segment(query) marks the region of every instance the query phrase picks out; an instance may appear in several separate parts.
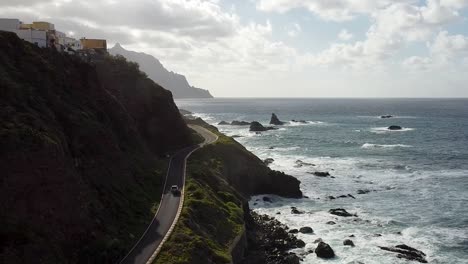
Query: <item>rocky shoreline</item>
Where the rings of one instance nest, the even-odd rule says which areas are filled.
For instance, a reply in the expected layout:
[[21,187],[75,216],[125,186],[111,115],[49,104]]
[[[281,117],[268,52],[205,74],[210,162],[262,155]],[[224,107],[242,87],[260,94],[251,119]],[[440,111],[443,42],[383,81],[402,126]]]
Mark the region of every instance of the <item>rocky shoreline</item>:
[[288,252],[292,249],[305,247],[305,242],[299,239],[292,233],[288,232],[289,228],[274,218],[266,215],[260,215],[253,211],[250,211],[250,219],[246,222],[248,246],[246,254],[240,264],[256,264],[260,263],[277,264],[299,264],[301,259],[296,254]]

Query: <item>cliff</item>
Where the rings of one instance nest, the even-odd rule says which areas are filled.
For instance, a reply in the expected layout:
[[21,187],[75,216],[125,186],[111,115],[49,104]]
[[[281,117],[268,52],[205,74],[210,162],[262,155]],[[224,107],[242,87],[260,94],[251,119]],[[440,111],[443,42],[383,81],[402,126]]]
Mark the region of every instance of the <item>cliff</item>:
[[142,71],[144,71],[155,82],[172,92],[175,98],[211,98],[213,97],[208,90],[206,90],[194,87],[189,84],[185,76],[180,74],[169,71],[162,65],[158,59],[148,54],[125,50],[120,44],[116,44],[113,48],[109,49],[109,53],[116,55],[118,54],[124,56],[127,60],[135,62],[139,64]]
[[190,143],[192,136],[173,101],[171,93],[149,79],[140,71],[135,63],[129,63],[122,57],[106,57],[92,65],[84,62],[77,57],[59,53],[50,49],[40,49],[21,40],[11,33],[0,32],[0,174],[0,263],[114,263],[124,256],[145,229],[152,218],[160,197],[168,162],[166,154]]
[[301,198],[302,194],[299,188],[300,182],[293,177],[280,172],[272,171],[260,160],[233,139],[218,132],[215,127],[210,126],[200,119],[195,119],[187,122],[203,126],[218,134],[219,138],[217,142],[195,152],[189,159],[187,169],[187,183],[185,191],[185,201],[181,216],[172,234],[154,263],[161,264],[209,264],[230,263],[241,260],[246,247],[246,224],[252,221],[247,201],[252,195],[263,194],[275,194],[286,197]]

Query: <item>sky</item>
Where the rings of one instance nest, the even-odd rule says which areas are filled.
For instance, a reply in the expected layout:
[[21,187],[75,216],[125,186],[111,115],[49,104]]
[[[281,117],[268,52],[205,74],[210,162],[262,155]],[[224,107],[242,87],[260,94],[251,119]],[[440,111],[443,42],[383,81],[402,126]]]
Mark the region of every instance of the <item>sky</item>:
[[57,29],[77,37],[106,38],[109,44],[119,43],[126,49],[148,53],[158,58],[168,69],[186,75],[192,85],[210,90],[215,97],[468,97],[468,0],[113,0],[0,0],[0,18],[18,18],[26,23],[35,20],[43,20],[53,22]]

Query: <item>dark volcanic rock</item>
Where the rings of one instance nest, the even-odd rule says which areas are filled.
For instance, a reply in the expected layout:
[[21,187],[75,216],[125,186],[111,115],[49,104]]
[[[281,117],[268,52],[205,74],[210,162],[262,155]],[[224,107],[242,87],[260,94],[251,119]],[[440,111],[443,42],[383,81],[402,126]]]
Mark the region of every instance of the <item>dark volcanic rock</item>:
[[270,119],[270,124],[275,125],[283,125],[286,123],[281,121],[280,121],[278,117],[277,117],[275,113],[272,113],[271,120]]
[[270,158],[268,158],[263,161],[266,166],[267,164],[267,166],[274,162],[274,159]]
[[391,126],[389,126],[388,129],[391,130],[402,130],[402,127],[401,126],[393,125]]
[[417,261],[421,263],[427,263],[427,261],[425,258],[426,254],[421,251],[403,244],[402,245],[398,245],[394,247],[378,247],[383,250],[398,253],[397,257],[399,258],[403,258],[408,260]]
[[297,229],[293,229],[289,230],[289,233],[294,234],[300,233],[299,232],[299,230]]
[[271,198],[270,198],[266,196],[265,196],[262,198],[264,202],[267,202],[271,203],[272,202]]
[[351,214],[344,209],[340,208],[336,209],[330,209],[329,212],[331,214],[344,217],[357,217],[357,215],[355,214]]
[[300,260],[295,253],[288,253],[292,249],[305,247],[305,242],[297,238],[286,230],[289,228],[274,218],[264,215],[259,215],[255,212],[251,212],[251,219],[246,223],[247,227],[247,233],[248,247],[244,259],[239,263],[246,264],[266,263],[277,264],[297,264]]
[[248,129],[252,132],[261,132],[270,130],[274,130],[277,128],[271,127],[266,127],[262,125],[262,124],[256,121],[253,121],[250,125],[250,129]]
[[225,121],[222,121],[217,124],[219,125],[229,125],[229,123]]
[[251,124],[250,122],[243,121],[239,121],[235,120],[231,122],[231,125],[236,126],[247,126]]
[[284,262],[282,263],[287,264],[300,264],[300,259],[297,255],[293,254],[291,254],[289,255],[284,258]]
[[310,227],[303,227],[299,229],[299,233],[300,232],[304,234],[308,234],[313,233],[313,229]]
[[371,191],[366,189],[364,190],[358,190],[357,193],[360,194],[367,194],[371,192]]
[[294,214],[304,214],[304,212],[299,210],[295,207],[291,207],[291,213]]
[[354,247],[355,245],[353,241],[349,239],[347,239],[343,241],[343,245],[348,246]]
[[384,119],[392,118],[394,116],[390,115],[382,115],[381,118]]
[[317,172],[313,172],[312,174],[318,177],[329,177],[330,175],[330,173],[328,172],[323,172],[315,171]]
[[294,119],[290,121],[297,123],[301,123],[305,124],[308,122],[304,120],[294,120]]
[[323,242],[319,242],[319,243],[316,249],[315,250],[317,257],[326,259],[330,259],[335,257],[335,254],[332,248],[327,244]]
[[335,225],[337,223],[333,221],[329,221],[325,224],[331,225]]

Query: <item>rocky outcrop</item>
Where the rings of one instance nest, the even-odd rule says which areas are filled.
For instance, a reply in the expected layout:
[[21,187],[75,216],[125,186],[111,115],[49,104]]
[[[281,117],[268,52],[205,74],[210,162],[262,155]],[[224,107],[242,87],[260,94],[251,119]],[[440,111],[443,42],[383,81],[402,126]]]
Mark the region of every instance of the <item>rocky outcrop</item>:
[[297,123],[307,124],[307,121],[303,120],[294,120],[294,119],[290,121]]
[[253,121],[250,125],[249,131],[250,130],[252,132],[262,132],[270,130],[274,130],[277,128],[271,127],[266,127],[264,126],[260,123],[256,121]]
[[299,230],[300,233],[306,234],[310,234],[314,232],[312,228],[310,227],[301,227]]
[[425,259],[426,255],[425,253],[421,251],[403,244],[402,245],[398,245],[394,247],[379,247],[380,249],[391,252],[398,253],[397,257],[400,258],[406,259],[408,260],[417,261],[421,263],[427,263],[427,260]]
[[316,171],[311,173],[314,174],[312,175],[319,177],[327,177],[331,176],[329,172],[324,172]]
[[382,115],[381,117],[382,119],[386,119],[393,118],[393,116],[391,115]]
[[[222,175],[236,190],[246,197],[262,194],[274,194],[285,197],[292,198],[302,198],[302,193],[299,187],[301,182],[294,177],[281,172],[272,170],[261,160],[236,141],[223,135],[220,135],[220,141],[224,144],[215,144],[204,147],[222,161],[223,172]],[[208,124],[202,120],[192,120],[191,123],[200,125],[216,130],[216,128]]]
[[393,125],[391,126],[390,127],[389,125],[388,130],[402,130],[402,127],[401,126]]
[[268,158],[263,161],[266,166],[267,164],[267,166],[274,162],[274,159],[272,158]]
[[328,244],[320,241],[316,249],[315,250],[317,257],[325,259],[330,259],[335,257],[335,254],[333,250]]
[[271,126],[272,125],[283,125],[286,123],[281,121],[280,121],[278,117],[277,117],[275,113],[272,113],[270,121]]
[[229,125],[229,123],[225,121],[222,121],[217,124],[219,125]]
[[239,121],[235,120],[231,122],[231,125],[236,126],[247,126],[251,125],[251,122],[243,121]]
[[353,241],[349,239],[347,239],[343,241],[343,245],[348,246],[355,247],[355,245]]
[[300,210],[295,207],[291,207],[291,214],[304,214],[304,212]]
[[344,217],[357,217],[357,215],[356,214],[352,214],[348,212],[344,209],[340,208],[336,209],[330,209],[329,212],[331,214]]
[[289,253],[288,251],[295,248],[301,248],[305,247],[305,243],[301,240],[297,239],[293,234],[288,232],[288,227],[271,217],[264,215],[259,215],[252,211],[252,220],[247,223],[248,237],[248,252],[241,264],[248,264],[264,263],[275,264],[285,264],[289,263],[294,264],[299,263],[299,257],[293,253]]

